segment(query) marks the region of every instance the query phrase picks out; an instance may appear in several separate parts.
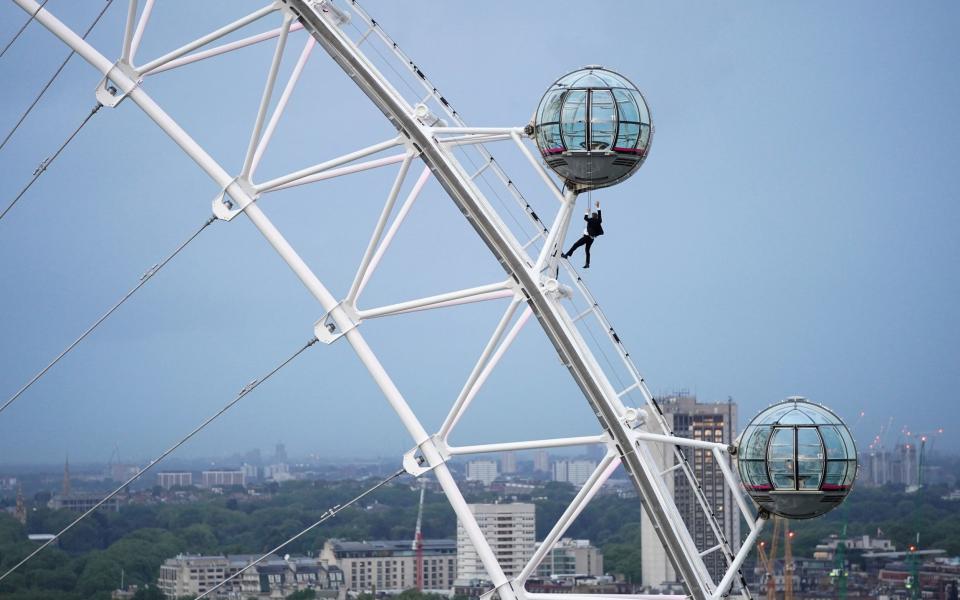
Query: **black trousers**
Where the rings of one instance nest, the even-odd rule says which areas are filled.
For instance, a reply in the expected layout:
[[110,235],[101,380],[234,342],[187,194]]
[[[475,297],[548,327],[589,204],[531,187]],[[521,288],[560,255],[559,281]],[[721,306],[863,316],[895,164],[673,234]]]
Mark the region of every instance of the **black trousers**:
[[581,236],[566,253],[567,256],[572,255],[575,250],[581,246],[585,246],[586,259],[584,264],[589,265],[590,263],[590,250],[595,238],[588,235]]

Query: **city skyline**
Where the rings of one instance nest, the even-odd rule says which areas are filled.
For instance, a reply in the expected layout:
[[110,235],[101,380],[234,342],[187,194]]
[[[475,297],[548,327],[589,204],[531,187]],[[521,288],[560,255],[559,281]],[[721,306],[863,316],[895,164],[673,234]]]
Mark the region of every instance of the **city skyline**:
[[[935,3],[922,15],[900,6],[875,11],[856,3],[827,14],[801,7],[775,9],[758,3],[691,13],[681,7],[614,5],[628,17],[604,24],[598,35],[573,35],[561,49],[534,35],[506,49],[494,33],[518,21],[560,26],[576,2],[544,14],[527,5],[435,6],[428,19],[449,24],[421,40],[422,19],[387,2],[367,6],[474,125],[523,125],[552,79],[587,62],[610,64],[634,80],[650,101],[657,133],[648,162],[632,180],[598,193],[609,223],[587,278],[654,391],[688,387],[704,400],[735,398],[744,417],[795,393],[832,407],[852,425],[859,440],[872,438],[891,416],[915,430],[958,429],[950,397],[958,382],[956,340],[960,324],[948,301],[958,295],[956,208],[949,174],[956,171],[960,86],[951,64],[957,6]],[[310,335],[319,310],[243,221],[214,226],[103,327],[0,417],[0,457],[7,462],[107,457],[117,443],[129,456],[152,457],[301,345]],[[4,297],[3,398],[13,393],[174,244],[206,218],[215,189],[137,112],[123,105],[98,115],[0,225],[0,275],[11,284]],[[358,364],[343,348],[332,345],[293,363],[182,451],[184,455],[210,455],[242,438],[265,446],[284,434],[291,449],[398,456],[412,445]],[[525,330],[462,423],[462,441],[474,441],[495,428],[502,437],[594,434],[592,415],[539,331]],[[498,315],[498,306],[456,308],[439,322],[415,315],[363,327],[429,426],[441,421]],[[482,283],[503,275],[435,184],[397,242],[401,253],[371,283],[371,304]],[[390,127],[323,55],[317,55],[277,135],[288,149],[264,160],[271,173],[325,156],[381,139]],[[360,256],[375,216],[374,207],[350,198],[382,197],[392,173],[378,173],[356,188],[335,183],[265,203],[296,244],[341,288],[355,266],[334,264],[330,256]],[[88,110],[98,76],[76,58],[0,157],[3,195],[10,196]],[[231,161],[249,133],[227,125],[250,122],[261,88],[259,79],[233,101],[209,103],[214,67],[201,66],[145,82],[197,138]],[[0,67],[17,84],[0,102],[3,122],[13,122],[66,51],[38,26],[29,28]],[[167,50],[184,22],[159,9],[141,50],[146,57]],[[125,14],[114,7],[90,39],[98,47],[115,48]],[[266,46],[216,64],[228,75],[243,74],[249,60],[269,62]],[[190,26],[200,32],[225,18],[212,4],[190,8]],[[91,17],[79,3],[54,10],[75,27]],[[21,19],[19,8],[0,7],[5,36]],[[888,115],[892,105],[917,107],[907,123]],[[650,20],[662,24],[637,39],[633,23]],[[960,443],[947,434],[937,445],[955,450]],[[414,361],[405,341],[422,343]]]

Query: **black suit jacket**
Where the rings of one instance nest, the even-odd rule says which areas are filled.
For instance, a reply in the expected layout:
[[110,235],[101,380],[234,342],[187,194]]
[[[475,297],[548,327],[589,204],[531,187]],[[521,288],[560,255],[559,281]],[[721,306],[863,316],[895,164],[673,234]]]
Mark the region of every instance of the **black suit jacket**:
[[596,237],[604,234],[602,226],[602,213],[598,208],[596,217],[591,218],[589,214],[584,214],[584,219],[587,224],[587,234],[592,237]]

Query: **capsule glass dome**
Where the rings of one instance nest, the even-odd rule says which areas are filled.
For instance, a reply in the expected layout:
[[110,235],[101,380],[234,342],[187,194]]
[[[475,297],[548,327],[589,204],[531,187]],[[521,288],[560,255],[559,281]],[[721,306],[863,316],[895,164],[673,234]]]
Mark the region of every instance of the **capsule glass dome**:
[[793,519],[812,518],[823,514],[839,505],[851,490],[857,470],[857,453],[853,438],[843,421],[829,409],[801,398],[790,398],[763,411],[752,420],[741,436],[737,454],[739,471],[745,490],[761,508],[778,515]]
[[598,66],[589,66],[561,77],[551,86],[543,97],[535,115],[536,142],[545,162],[571,186],[580,189],[598,188],[612,185],[628,177],[638,169],[646,158],[652,138],[652,123],[648,106],[637,87],[620,74]]

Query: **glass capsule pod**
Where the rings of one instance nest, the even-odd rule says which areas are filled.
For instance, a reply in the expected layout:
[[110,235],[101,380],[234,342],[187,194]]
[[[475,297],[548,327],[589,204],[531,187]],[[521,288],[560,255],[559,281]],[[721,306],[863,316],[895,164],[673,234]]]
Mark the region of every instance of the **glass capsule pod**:
[[812,403],[803,398],[795,397],[769,407],[756,416],[745,429],[740,439],[737,451],[738,470],[745,490],[762,510],[791,519],[812,518],[826,513],[842,503],[851,490],[857,471],[857,452],[853,438],[848,428],[836,414],[822,405]]
[[652,139],[653,128],[648,105],[636,86],[620,74],[598,66],[588,66],[561,77],[545,93],[535,114],[535,139],[545,163],[571,186],[582,190],[610,186],[631,176],[646,159]]

